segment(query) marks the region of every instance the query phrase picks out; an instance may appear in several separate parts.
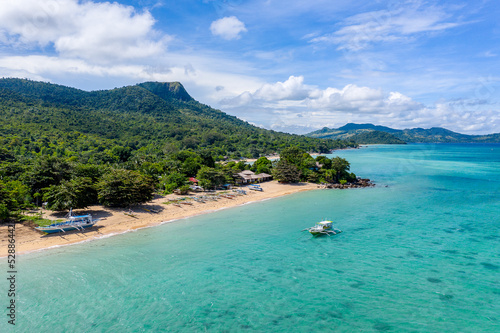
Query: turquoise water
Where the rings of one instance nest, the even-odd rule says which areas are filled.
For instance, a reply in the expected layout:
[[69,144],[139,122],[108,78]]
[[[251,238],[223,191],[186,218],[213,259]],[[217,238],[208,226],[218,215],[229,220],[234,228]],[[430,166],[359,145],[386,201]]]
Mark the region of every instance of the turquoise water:
[[[382,145],[336,153],[352,162],[351,170],[376,182],[376,188],[310,191],[226,210],[88,243],[20,256],[17,277],[17,332],[205,332],[496,332],[500,332],[500,179],[500,145],[421,145],[387,146]],[[332,219],[343,233],[333,237],[314,238],[301,230],[324,218]],[[3,315],[0,331],[12,330]],[[5,295],[6,283],[1,284],[3,305],[8,303]],[[2,258],[1,271],[6,272],[6,260]]]

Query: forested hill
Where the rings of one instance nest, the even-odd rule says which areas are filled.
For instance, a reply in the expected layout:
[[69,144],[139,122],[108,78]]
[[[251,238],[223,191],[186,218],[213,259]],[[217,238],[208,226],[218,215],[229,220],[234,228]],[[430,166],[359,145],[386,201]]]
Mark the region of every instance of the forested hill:
[[[236,181],[234,174],[251,167],[242,162],[215,163],[219,160],[246,157],[258,157],[262,154],[293,152],[294,165],[283,162],[274,174],[281,180],[292,174],[294,182],[300,179],[319,182],[328,180],[347,181],[356,177],[348,172],[349,164],[340,160],[335,172],[325,167],[321,174],[317,169],[316,161],[305,151],[324,152],[356,144],[347,141],[311,138],[272,131],[260,128],[195,101],[180,83],[147,82],[115,89],[89,92],[59,85],[20,79],[0,79],[0,222],[28,220],[36,224],[51,223],[36,216],[30,216],[20,213],[45,203],[47,208],[54,210],[78,209],[97,204],[124,207],[150,201],[154,193],[165,194],[175,191],[186,194],[190,188],[189,177],[196,177],[205,189],[211,189]],[[254,165],[257,173],[272,173],[272,162],[263,156]],[[322,165],[331,166],[333,161],[323,158]]]
[[500,142],[500,133],[485,135],[467,135],[458,133],[442,128],[434,127],[429,129],[417,128],[400,130],[387,127],[370,124],[359,124],[349,123],[336,129],[324,128],[306,135],[310,137],[320,138],[343,139],[350,140],[360,144],[383,143],[391,144],[392,143],[496,143]]
[[254,157],[279,151],[285,147],[295,145],[307,151],[327,152],[332,149],[353,145],[345,141],[311,138],[272,131],[256,127],[242,120],[195,101],[180,83],[147,82],[115,89],[89,92],[60,85],[22,79],[4,78],[0,80],[0,141],[3,154],[25,158],[42,155],[77,158],[83,162],[102,163],[120,158],[118,151],[125,151],[131,155],[150,155],[154,160],[172,152],[188,149],[199,151],[209,150],[215,158],[230,157]]

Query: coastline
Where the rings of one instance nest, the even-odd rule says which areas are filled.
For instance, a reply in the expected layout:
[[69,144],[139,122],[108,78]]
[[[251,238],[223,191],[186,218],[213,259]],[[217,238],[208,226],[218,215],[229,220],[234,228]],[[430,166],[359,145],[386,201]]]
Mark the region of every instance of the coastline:
[[[21,224],[16,224],[15,234],[16,246],[16,254],[23,254],[105,238],[124,233],[168,223],[202,214],[212,213],[224,209],[283,196],[304,191],[319,189],[320,185],[307,183],[289,184],[279,184],[276,180],[260,184],[264,191],[252,191],[245,189],[247,194],[229,198],[221,197],[216,201],[198,202],[190,199],[191,205],[178,204],[178,205],[163,203],[183,197],[193,198],[207,193],[202,193],[183,196],[172,194],[158,197],[147,203],[132,209],[118,208],[108,208],[101,206],[92,206],[85,209],[74,210],[74,214],[91,214],[95,218],[101,219],[96,226],[88,230],[82,231],[75,231],[46,235]],[[8,248],[8,226],[3,224],[0,228],[0,257],[6,257]],[[55,220],[64,218],[64,214],[44,210],[44,218]]]

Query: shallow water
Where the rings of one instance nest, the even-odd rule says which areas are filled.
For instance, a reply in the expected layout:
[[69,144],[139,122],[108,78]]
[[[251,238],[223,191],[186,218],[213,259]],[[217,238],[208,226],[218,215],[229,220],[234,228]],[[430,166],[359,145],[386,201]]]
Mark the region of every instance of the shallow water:
[[[322,332],[500,332],[500,180],[500,145],[423,145],[375,146],[335,153],[350,160],[352,171],[377,183],[375,188],[311,191],[251,204],[88,243],[20,256],[17,277],[17,332],[130,332],[153,331],[191,332],[199,331]],[[331,219],[343,233],[332,237],[313,238],[301,230],[324,218]],[[4,316],[0,323],[0,331],[10,328]],[[7,305],[8,300],[2,291],[2,302]],[[0,270],[7,272],[4,258]],[[7,289],[4,280],[0,288]]]

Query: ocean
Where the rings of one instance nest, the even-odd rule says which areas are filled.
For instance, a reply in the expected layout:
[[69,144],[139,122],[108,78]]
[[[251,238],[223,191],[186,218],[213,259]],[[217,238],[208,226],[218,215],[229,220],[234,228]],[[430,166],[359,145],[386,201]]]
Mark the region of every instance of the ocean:
[[[37,332],[500,332],[500,144],[411,144],[406,145],[378,145],[334,152],[349,161],[353,172],[376,183],[374,188],[310,191],[241,206],[91,242],[23,255],[18,258],[16,281],[16,326],[9,325],[6,314],[0,321],[0,332]],[[344,232],[336,236],[315,238],[302,230],[324,219],[332,220]],[[0,268],[4,277],[0,285],[2,306],[7,314],[7,258],[2,258]]]

